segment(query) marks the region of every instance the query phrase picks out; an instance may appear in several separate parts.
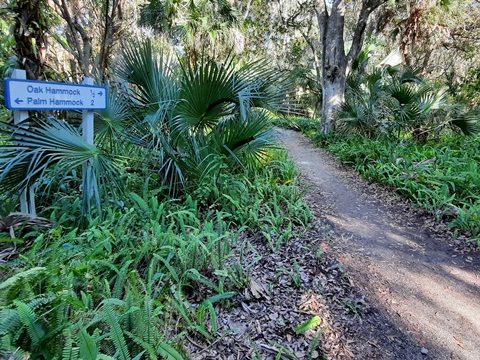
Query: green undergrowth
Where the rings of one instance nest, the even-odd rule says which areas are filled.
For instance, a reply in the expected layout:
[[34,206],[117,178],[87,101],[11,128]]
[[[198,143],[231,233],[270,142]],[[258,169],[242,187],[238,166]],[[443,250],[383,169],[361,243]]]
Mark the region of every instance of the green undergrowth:
[[297,122],[299,129],[311,137],[318,144],[336,154],[341,161],[350,165],[368,180],[386,184],[416,204],[432,212],[436,217],[447,221],[451,229],[465,231],[471,241],[476,241],[480,244],[480,178],[479,174],[480,152],[480,137],[462,136],[451,132],[422,144],[411,138],[398,139],[384,138],[371,139],[357,135],[337,134],[326,136],[312,130],[310,125],[305,128],[302,124]]
[[309,135],[315,134],[320,125],[319,120],[314,118],[292,117],[280,117],[275,119],[275,125],[283,128],[292,130],[301,131],[306,134]]
[[[131,191],[124,199],[111,201],[111,206],[105,209],[103,219],[92,220],[88,228],[71,227],[81,210],[80,200],[74,196],[59,198],[45,214],[55,221],[54,227],[47,231],[34,230],[29,232],[18,230],[15,246],[2,248],[13,253],[0,264],[0,358],[19,359],[176,359],[189,358],[184,348],[186,335],[194,335],[208,344],[222,336],[216,316],[217,306],[229,306],[235,299],[235,294],[249,283],[248,271],[231,255],[240,235],[246,231],[284,234],[296,224],[306,224],[311,216],[298,186],[294,167],[284,152],[276,151],[268,161],[239,175],[230,174],[211,179],[182,197],[173,199],[163,195],[162,189],[150,189],[148,181]],[[7,234],[0,234],[4,246]],[[288,235],[284,235],[281,241],[288,241]]]
[[350,164],[368,180],[386,184],[392,187],[401,194],[420,206],[432,212],[438,217],[447,220],[451,228],[458,229],[468,232],[472,240],[480,241],[480,179],[479,172],[480,150],[480,139],[468,137],[446,137],[440,141],[430,142],[426,144],[421,144],[407,140],[393,143],[390,139],[379,139],[373,140],[361,137],[350,136],[346,137],[335,136],[321,139],[326,148],[338,156],[341,161]]
[[[9,110],[1,104],[0,105],[0,121],[5,122],[8,120],[11,115],[11,111]],[[5,102],[4,98],[0,93],[0,100],[3,104]]]

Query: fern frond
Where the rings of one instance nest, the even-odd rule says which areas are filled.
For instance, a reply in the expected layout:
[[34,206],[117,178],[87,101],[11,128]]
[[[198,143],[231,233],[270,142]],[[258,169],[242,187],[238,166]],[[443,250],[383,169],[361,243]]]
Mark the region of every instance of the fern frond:
[[[141,335],[144,341],[150,344],[154,343],[153,342],[153,335],[151,327],[151,322],[149,321],[144,321],[143,324],[143,332]],[[152,319],[152,299],[147,296],[145,298],[142,314],[143,312],[143,319]]]
[[116,351],[118,355],[121,360],[131,360],[130,355],[128,349],[117,315],[108,303],[103,310],[103,317],[110,327],[110,336],[115,346]]
[[51,303],[56,297],[57,299],[57,294],[52,293],[48,293],[46,294],[42,294],[27,302],[26,302],[29,307],[33,309],[36,309],[43,305],[45,305]]
[[21,349],[17,347],[12,345],[11,340],[9,336],[5,336],[1,338],[0,347],[0,359],[17,360],[22,360],[27,359],[29,355],[25,354],[25,352]]
[[81,329],[76,336],[77,341],[78,341],[81,358],[83,360],[96,360],[98,355],[98,350],[97,345],[95,341],[85,329]]
[[19,300],[14,301],[17,308],[21,321],[26,328],[29,336],[32,341],[32,344],[35,346],[39,345],[41,341],[45,334],[44,330],[40,323],[38,323],[38,319],[32,308],[28,305]]
[[4,282],[0,283],[0,290],[1,290],[9,286],[22,279],[33,275],[45,270],[47,268],[43,267],[35,267],[30,269],[29,269],[16,274],[13,276],[4,281]]
[[65,332],[64,335],[65,335],[67,339],[64,347],[62,353],[62,360],[80,360],[81,358],[79,357],[80,353],[79,348],[73,346],[73,340],[70,332]]
[[4,335],[11,334],[13,335],[18,334],[22,324],[18,311],[13,309],[5,309],[0,312],[0,335]]
[[157,359],[157,352],[154,347],[155,342],[149,342],[130,332],[125,332],[125,333],[131,340],[137,344],[143,349],[144,349],[143,353],[148,352],[150,359],[155,360]]

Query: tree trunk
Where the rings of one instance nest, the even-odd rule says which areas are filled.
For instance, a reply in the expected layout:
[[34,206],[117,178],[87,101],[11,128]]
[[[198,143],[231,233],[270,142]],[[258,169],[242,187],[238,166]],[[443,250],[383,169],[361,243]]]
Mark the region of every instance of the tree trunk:
[[325,6],[323,13],[319,18],[319,22],[323,22],[323,47],[322,96],[322,133],[328,133],[334,129],[334,120],[335,114],[340,108],[344,102],[347,65],[347,58],[344,47],[344,38],[343,34],[344,28],[344,15],[345,5],[343,0],[334,0],[329,15]]
[[359,15],[352,40],[352,44],[348,54],[345,53],[344,41],[345,9],[346,0],[333,0],[329,12],[327,8],[327,2],[326,0],[316,9],[319,28],[322,40],[323,56],[322,87],[323,93],[321,130],[324,134],[334,130],[336,113],[339,111],[345,100],[346,77],[353,62],[356,58],[361,50],[363,43],[366,26],[369,16],[373,11],[386,2],[386,0],[364,0]]
[[[91,76],[93,73],[103,80],[110,63],[110,54],[115,43],[121,38],[123,21],[122,1],[118,0],[103,0],[99,2],[99,11],[93,12],[87,23],[79,10],[83,6],[82,2],[69,1],[65,0],[52,0],[61,17],[65,20],[67,27],[65,33],[68,45],[67,46],[62,43],[62,46],[73,55],[78,64],[78,67],[84,76]],[[98,43],[94,43],[94,38],[93,33],[103,33]]]
[[339,111],[345,100],[345,74],[338,73],[329,79],[324,76],[322,83],[323,90],[322,93],[322,116],[321,131],[326,134],[335,129],[335,117],[337,112]]
[[46,30],[48,23],[42,18],[42,14],[44,3],[40,0],[19,0],[13,10],[15,17],[15,22],[13,28],[13,32],[16,44],[15,51],[22,68],[26,71],[28,79],[44,79],[44,55],[43,51],[46,51],[47,41]]

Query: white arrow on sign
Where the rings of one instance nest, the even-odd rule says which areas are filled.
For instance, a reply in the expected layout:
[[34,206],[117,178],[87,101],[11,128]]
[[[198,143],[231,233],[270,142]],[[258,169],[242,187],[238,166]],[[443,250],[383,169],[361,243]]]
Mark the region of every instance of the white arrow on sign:
[[101,110],[107,108],[108,88],[104,86],[85,85],[38,81],[15,79],[4,79],[5,89],[6,106],[12,110]]

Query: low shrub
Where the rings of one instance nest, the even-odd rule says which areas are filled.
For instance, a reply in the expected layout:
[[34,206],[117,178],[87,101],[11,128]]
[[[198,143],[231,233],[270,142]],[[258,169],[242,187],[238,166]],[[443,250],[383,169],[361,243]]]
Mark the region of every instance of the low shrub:
[[18,242],[6,242],[8,233],[2,234],[1,250],[10,250],[10,256],[0,263],[0,358],[52,359],[57,358],[82,359],[155,359],[159,358],[178,359],[185,357],[183,342],[186,333],[194,333],[208,343],[220,336],[215,306],[228,303],[238,290],[249,284],[248,270],[229,260],[232,249],[243,231],[284,234],[280,240],[276,239],[275,246],[287,241],[294,223],[306,223],[311,216],[296,182],[296,169],[283,151],[272,151],[257,167],[246,169],[244,173],[228,174],[228,169],[219,177],[178,198],[169,197],[163,189],[153,189],[147,180],[140,187],[137,181],[125,181],[136,189],[121,199],[112,200],[101,218],[92,219],[87,229],[72,226],[80,212],[80,199],[77,195],[59,197],[43,214],[56,223],[49,231],[23,229],[17,232]]

